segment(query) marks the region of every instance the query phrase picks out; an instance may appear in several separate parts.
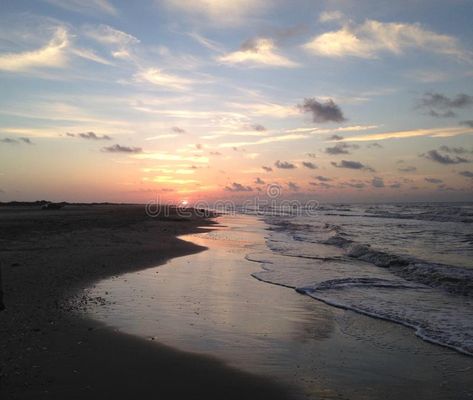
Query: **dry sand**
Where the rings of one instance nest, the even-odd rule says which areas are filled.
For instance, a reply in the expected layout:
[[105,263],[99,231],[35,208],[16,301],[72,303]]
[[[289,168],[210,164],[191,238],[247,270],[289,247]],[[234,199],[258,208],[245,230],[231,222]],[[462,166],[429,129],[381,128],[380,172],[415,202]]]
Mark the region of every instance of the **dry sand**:
[[179,240],[175,236],[200,231],[204,225],[210,226],[212,221],[195,217],[183,219],[173,216],[166,218],[148,218],[142,206],[119,205],[96,205],[92,206],[69,206],[60,210],[40,210],[29,207],[0,207],[0,255],[6,310],[0,313],[0,399],[142,399],[146,398],[193,399],[289,398],[288,389],[267,379],[232,369],[213,359],[182,352],[115,332],[99,324],[81,319],[76,312],[91,302],[102,302],[100,298],[87,297],[82,290],[99,279],[160,264],[170,258],[198,252],[204,248]]

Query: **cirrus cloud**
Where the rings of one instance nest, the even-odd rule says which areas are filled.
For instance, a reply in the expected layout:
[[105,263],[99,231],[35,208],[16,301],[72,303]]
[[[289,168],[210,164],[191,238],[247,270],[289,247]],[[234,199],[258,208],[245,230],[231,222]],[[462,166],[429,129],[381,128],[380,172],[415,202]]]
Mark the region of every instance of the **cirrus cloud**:
[[111,15],[117,15],[118,13],[115,7],[107,0],[89,0],[85,1],[81,0],[43,0],[47,2],[68,10],[81,13],[90,14],[95,14],[99,12]]
[[39,49],[16,53],[6,53],[0,54],[0,70],[13,72],[26,71],[39,68],[61,68],[67,66],[67,56],[66,51],[70,44],[69,37],[66,29],[62,27],[58,27],[55,32],[52,39],[44,46]]
[[410,49],[419,49],[463,60],[471,60],[471,54],[463,49],[455,37],[427,30],[419,24],[399,23],[386,23],[374,20],[367,20],[359,25],[344,25],[341,29],[324,33],[315,37],[303,46],[307,51],[320,56],[339,58],[348,56],[369,59],[378,58],[381,53],[388,53],[399,55]]
[[254,38],[243,43],[239,50],[219,56],[217,60],[223,63],[236,65],[241,64],[249,65],[257,67],[265,66],[276,67],[296,67],[298,64],[278,53],[275,43],[272,39],[264,38]]
[[156,86],[165,88],[173,90],[177,90],[181,91],[189,88],[193,82],[189,79],[185,78],[165,72],[158,68],[148,68],[138,72],[134,75],[134,79],[138,82],[142,82],[149,83]]

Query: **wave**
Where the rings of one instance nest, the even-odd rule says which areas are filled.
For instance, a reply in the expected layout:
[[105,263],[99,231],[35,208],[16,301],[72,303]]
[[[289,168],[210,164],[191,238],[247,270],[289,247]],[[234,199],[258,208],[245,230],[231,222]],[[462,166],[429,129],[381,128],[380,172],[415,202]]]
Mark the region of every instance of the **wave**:
[[[390,226],[380,220],[337,217],[333,218],[289,218],[272,216],[263,218],[268,223],[267,250],[249,255],[246,259],[259,263],[262,269],[252,274],[256,279],[269,283],[292,288],[298,292],[334,306],[401,324],[414,329],[417,335],[427,341],[449,347],[466,354],[473,355],[473,268],[464,267],[430,261],[414,255],[429,254],[430,247],[437,252],[430,257],[435,261],[443,251],[447,254],[446,259],[455,260],[454,250],[460,249],[467,258],[471,234],[467,228],[457,223],[450,228],[439,228],[439,222],[425,223],[404,223],[400,221]],[[413,245],[422,251],[411,254]],[[440,237],[443,247],[435,248]],[[354,207],[352,211],[358,215],[360,210]],[[465,243],[459,247],[454,243]]]
[[405,279],[421,283],[432,287],[441,288],[451,293],[469,296],[473,296],[473,269],[428,262],[423,260],[419,260],[409,256],[393,254],[374,249],[368,244],[358,244],[346,238],[343,234],[338,233],[323,242],[324,244],[336,246],[345,249],[348,257],[371,263],[382,268],[388,268],[392,273]]
[[453,206],[450,204],[433,204],[405,205],[401,205],[391,206],[390,209],[385,206],[371,206],[366,209],[366,216],[370,217],[402,219],[409,219],[430,221],[443,222],[448,222],[473,223],[473,209],[471,205],[463,205]]
[[[409,285],[402,281],[396,282],[387,280],[347,278],[343,279],[330,281],[307,287],[295,288],[296,291],[336,307],[354,311],[365,315],[401,324],[415,330],[416,335],[429,342],[451,348],[464,354],[473,356],[473,319],[472,304],[466,304],[456,299],[450,299],[449,307],[438,308],[434,310],[429,307],[418,307],[409,305],[414,302],[434,304],[439,300],[436,293],[426,286]],[[412,300],[406,305],[397,301],[400,296],[390,296],[382,289],[399,290],[401,296]]]
[[260,258],[262,270],[251,275],[261,281],[293,289],[299,293],[306,295],[335,307],[353,311],[365,315],[397,323],[413,329],[418,337],[429,342],[451,348],[466,355],[473,356],[473,302],[458,296],[445,298],[445,294],[440,296],[438,291],[427,286],[399,279],[393,279],[349,277],[325,280],[300,286],[285,277],[274,262],[267,263]]
[[[441,288],[451,293],[469,296],[473,296],[473,268],[468,268],[428,261],[404,254],[396,254],[374,248],[369,244],[359,243],[338,224],[323,222],[299,223],[291,221],[284,217],[276,218],[266,218],[269,231],[291,235],[291,239],[295,241],[333,246],[343,249],[347,257],[370,263],[382,268],[387,268],[394,274],[405,279],[428,285],[432,287]],[[319,254],[320,247],[315,254],[311,249],[295,245],[292,249],[289,241],[284,235],[270,240],[269,246],[273,250],[288,256],[315,259],[338,259],[332,254]],[[461,240],[468,245],[472,239],[472,234],[463,236]]]

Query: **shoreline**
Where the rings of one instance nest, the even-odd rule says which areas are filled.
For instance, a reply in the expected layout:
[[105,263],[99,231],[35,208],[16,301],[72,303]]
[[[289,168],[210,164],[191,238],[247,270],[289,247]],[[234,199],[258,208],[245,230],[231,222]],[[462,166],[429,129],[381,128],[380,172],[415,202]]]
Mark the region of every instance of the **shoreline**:
[[212,358],[183,352],[117,332],[96,322],[87,320],[76,314],[91,302],[101,302],[100,298],[89,298],[81,291],[101,279],[164,264],[170,259],[202,251],[206,248],[176,238],[180,235],[207,231],[215,222],[209,219],[195,218],[184,220],[175,217],[152,219],[146,216],[142,206],[74,206],[61,210],[0,210],[1,231],[0,235],[3,282],[7,309],[0,313],[0,337],[1,367],[0,394],[12,399],[71,398],[130,398],[134,396],[144,397],[158,394],[169,398],[192,397],[219,398],[290,398],[286,388],[266,378],[253,375],[231,368]]
[[185,241],[208,247],[207,251],[174,259],[162,267],[126,274],[99,282],[92,291],[95,296],[103,296],[107,301],[88,312],[92,319],[100,321],[105,325],[147,341],[154,340],[184,351],[213,356],[236,368],[252,373],[263,374],[293,387],[294,395],[301,393],[311,398],[392,399],[417,399],[470,398],[472,386],[468,379],[472,366],[471,358],[451,350],[422,341],[407,327],[332,306],[282,286],[255,279],[255,269],[262,268],[247,254],[270,252],[265,243],[266,225],[259,219],[244,215],[218,218],[225,227],[201,234],[184,236]]

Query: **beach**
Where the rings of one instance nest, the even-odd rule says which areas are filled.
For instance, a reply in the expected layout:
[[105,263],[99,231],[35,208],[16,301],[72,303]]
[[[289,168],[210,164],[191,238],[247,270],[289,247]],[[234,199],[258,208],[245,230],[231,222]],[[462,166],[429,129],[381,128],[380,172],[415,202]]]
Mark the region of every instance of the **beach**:
[[[327,304],[273,278],[279,255],[268,248],[268,243],[284,243],[262,217],[239,214],[206,219],[195,215],[185,218],[176,215],[148,217],[143,206],[71,206],[55,211],[22,208],[2,210],[2,266],[6,311],[0,313],[1,333],[2,399],[46,399],[145,398],[156,396],[164,398],[335,399],[470,399],[472,395],[473,358],[448,348],[423,341],[408,327]],[[285,267],[297,268],[298,264],[294,261]]]
[[[216,357],[230,366],[246,372],[262,374],[289,387],[294,397],[316,399],[443,399],[447,398],[468,399],[473,393],[471,382],[473,371],[473,359],[445,347],[431,344],[416,336],[415,331],[400,324],[366,316],[350,310],[332,306],[297,292],[293,288],[270,284],[254,278],[262,271],[257,258],[269,259],[270,254],[265,245],[271,233],[262,218],[240,214],[216,218],[220,226],[210,232],[184,235],[182,239],[209,249],[203,252],[171,260],[165,265],[100,281],[91,290],[91,296],[104,296],[103,305],[89,307],[84,316],[152,343],[159,342],[187,352]],[[267,270],[276,265],[274,258],[272,264],[263,264]],[[292,266],[285,263],[286,270]]]
[[149,218],[144,211],[144,206],[122,205],[72,205],[60,210],[41,210],[36,207],[3,207],[0,211],[0,230],[2,272],[6,309],[0,313],[1,397],[7,399],[60,399],[147,398],[157,394],[165,398],[237,398],[254,396],[260,398],[289,398],[285,388],[271,380],[236,370],[213,358],[187,353],[121,333],[100,323],[81,317],[79,311],[94,302],[99,304],[103,299],[88,297],[84,290],[100,279],[161,264],[171,258],[203,251],[202,247],[180,240],[175,236],[203,230],[202,226],[211,227],[212,221],[200,218],[180,218],[173,213],[167,218]]

